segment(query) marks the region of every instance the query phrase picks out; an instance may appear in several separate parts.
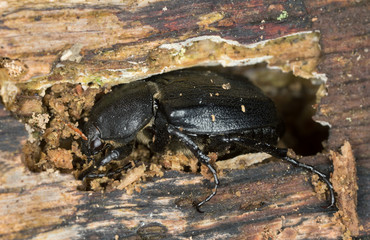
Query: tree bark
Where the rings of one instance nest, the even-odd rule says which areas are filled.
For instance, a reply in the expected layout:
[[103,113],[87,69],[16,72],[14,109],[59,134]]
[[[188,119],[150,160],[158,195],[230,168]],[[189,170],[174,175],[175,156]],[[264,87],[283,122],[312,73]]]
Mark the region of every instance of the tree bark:
[[[358,187],[357,200],[353,194],[357,189],[351,188],[349,201],[353,207],[348,216],[358,217],[358,224],[348,226],[342,215],[335,215],[337,209],[322,209],[327,200],[318,198],[309,180],[311,175],[278,161],[271,161],[247,169],[225,171],[220,180],[222,184],[217,195],[204,207],[205,213],[200,215],[192,206],[192,201],[202,199],[210,192],[211,186],[201,175],[169,171],[162,177],[149,179],[141,184],[141,191],[129,195],[126,191],[88,192],[76,190],[79,183],[72,175],[55,172],[30,172],[21,161],[20,147],[27,137],[22,125],[4,110],[0,110],[0,238],[12,239],[223,239],[337,239],[341,237],[370,236],[369,193],[370,123],[369,73],[368,14],[370,6],[366,1],[227,1],[173,1],[106,2],[102,4],[38,1],[20,3],[13,1],[0,3],[1,16],[0,27],[0,83],[4,105],[12,109],[16,94],[22,94],[25,89],[36,89],[42,93],[46,87],[59,82],[83,83],[98,82],[117,84],[143,78],[166,71],[195,66],[207,66],[218,63],[228,66],[261,62],[306,78],[317,77],[326,81],[327,95],[321,98],[314,120],[330,124],[330,133],[326,149],[336,152],[347,140],[352,147],[354,158],[344,157],[344,161],[355,161]],[[318,166],[323,172],[328,172],[332,163],[327,153],[301,158],[304,163]]]

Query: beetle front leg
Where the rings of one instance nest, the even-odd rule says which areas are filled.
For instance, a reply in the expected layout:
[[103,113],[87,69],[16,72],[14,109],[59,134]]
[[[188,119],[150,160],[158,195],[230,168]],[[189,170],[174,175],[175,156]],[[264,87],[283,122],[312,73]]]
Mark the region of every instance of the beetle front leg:
[[181,132],[181,131],[170,125],[169,127],[168,125],[168,132],[172,135],[177,137],[181,141],[186,144],[186,145],[191,151],[194,155],[194,156],[198,158],[200,162],[208,167],[208,168],[212,173],[214,178],[215,184],[214,188],[211,194],[206,198],[202,201],[198,203],[194,203],[195,206],[198,212],[202,213],[204,212],[200,210],[200,207],[210,200],[212,197],[216,195],[218,186],[219,186],[219,179],[218,179],[216,170],[214,169],[210,163],[210,158],[202,152],[192,139],[185,134]]
[[312,166],[300,162],[295,159],[288,156],[288,150],[283,148],[278,148],[269,144],[256,141],[251,139],[239,137],[223,137],[223,141],[230,143],[234,142],[254,149],[258,151],[265,152],[277,158],[282,159],[290,163],[299,167],[304,168],[316,174],[327,184],[330,194],[330,204],[327,208],[334,206],[335,202],[334,190],[332,185],[327,176],[323,173],[319,171]]
[[121,147],[116,148],[110,151],[107,155],[100,159],[96,161],[95,160],[93,164],[86,169],[79,175],[78,179],[83,180],[87,177],[92,178],[96,178],[101,177],[101,174],[92,174],[93,171],[97,169],[101,166],[107,165],[109,163],[114,160],[118,160],[119,158],[123,158],[127,156],[132,152],[133,144],[128,144]]

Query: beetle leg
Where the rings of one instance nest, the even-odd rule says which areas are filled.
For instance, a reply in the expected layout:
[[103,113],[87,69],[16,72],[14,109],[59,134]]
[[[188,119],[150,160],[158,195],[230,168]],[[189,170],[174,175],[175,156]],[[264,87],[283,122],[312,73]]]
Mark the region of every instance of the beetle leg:
[[104,173],[91,173],[91,172],[87,175],[83,178],[97,178],[110,177],[116,174],[118,174],[122,172],[120,171],[126,170],[132,167],[132,163],[129,163],[127,164],[122,167],[117,169],[112,172]]
[[187,145],[187,146],[191,151],[194,155],[194,156],[198,158],[200,162],[208,167],[208,168],[212,173],[214,178],[215,184],[214,188],[211,194],[202,201],[198,203],[194,203],[195,206],[198,212],[203,213],[200,209],[201,206],[207,202],[214,196],[216,195],[218,186],[219,186],[219,180],[217,176],[216,170],[214,169],[210,163],[210,158],[201,151],[197,145],[190,137],[183,133],[181,131],[170,125],[168,127],[168,132],[172,135],[177,137],[181,141]]
[[114,149],[113,149],[105,156],[101,159],[97,161],[96,161],[79,175],[78,179],[83,180],[87,177],[96,178],[97,178],[101,175],[98,174],[92,174],[93,171],[101,166],[107,165],[109,163],[114,160],[128,156],[132,151],[133,146],[132,144],[128,144]]
[[167,120],[165,116],[159,111],[158,111],[156,117],[155,115],[155,120],[154,124],[155,132],[161,134],[155,134],[154,136],[154,140],[150,142],[149,146],[152,151],[159,153],[163,152],[169,141],[169,132],[166,130],[168,129],[167,124]]
[[333,187],[331,183],[328,179],[327,175],[319,171],[312,166],[300,162],[295,159],[288,156],[288,150],[283,148],[278,148],[274,146],[269,144],[256,141],[251,139],[238,137],[223,137],[223,141],[230,143],[232,142],[241,144],[262,152],[265,152],[277,158],[287,161],[292,164],[302,168],[304,168],[316,174],[327,184],[330,194],[330,204],[325,208],[329,208],[334,206],[335,202],[334,192]]

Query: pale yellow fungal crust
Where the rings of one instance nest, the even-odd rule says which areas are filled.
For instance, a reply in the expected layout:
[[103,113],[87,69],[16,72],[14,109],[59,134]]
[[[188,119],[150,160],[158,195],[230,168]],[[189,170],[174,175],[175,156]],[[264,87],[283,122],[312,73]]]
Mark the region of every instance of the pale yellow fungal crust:
[[206,14],[199,17],[200,22],[197,22],[197,24],[201,30],[207,30],[218,31],[218,29],[214,27],[210,27],[210,25],[219,21],[223,19],[224,18],[224,14],[221,12],[211,12],[213,13]]
[[[25,89],[38,91],[42,97],[46,89],[56,84],[61,83],[82,84],[84,88],[90,83],[94,83],[93,86],[114,85],[122,83],[126,83],[169,71],[197,66],[212,66],[219,64],[226,67],[251,65],[257,63],[266,62],[269,67],[281,69],[285,72],[292,71],[294,75],[306,78],[315,78],[325,81],[325,76],[316,73],[316,68],[320,57],[319,32],[301,32],[282,37],[250,44],[242,44],[236,41],[224,39],[219,36],[212,35],[193,37],[185,36],[174,43],[165,39],[155,43],[141,43],[140,47],[133,45],[121,45],[113,50],[99,50],[99,54],[93,55],[86,60],[86,55],[93,45],[87,48],[76,43],[69,46],[55,59],[45,59],[45,64],[41,66],[27,62],[26,70],[16,75],[8,69],[0,74],[0,93],[8,93],[11,87],[17,88],[17,92]],[[138,22],[136,26],[149,34],[153,34],[153,29]],[[5,105],[12,104],[15,99],[7,94],[2,94]],[[127,32],[121,33],[135,39],[133,28],[122,28]],[[213,21],[217,21],[219,15],[207,16]],[[117,30],[123,27],[117,26]],[[132,60],[132,56],[137,57]],[[227,90],[229,86],[224,86]]]

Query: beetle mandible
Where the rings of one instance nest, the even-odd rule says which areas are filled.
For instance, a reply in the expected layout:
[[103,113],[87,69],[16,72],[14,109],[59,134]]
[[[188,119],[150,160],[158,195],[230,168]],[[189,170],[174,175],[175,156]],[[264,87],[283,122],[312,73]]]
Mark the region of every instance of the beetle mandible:
[[[216,194],[219,183],[216,171],[210,163],[210,159],[205,153],[216,152],[221,156],[227,152],[244,153],[255,151],[264,152],[315,173],[328,185],[330,193],[330,208],[335,202],[333,187],[326,175],[320,172],[313,167],[299,162],[288,156],[287,149],[274,147],[283,132],[282,122],[278,116],[274,103],[262,91],[247,80],[233,76],[227,76],[209,71],[181,70],[156,76],[143,80],[121,85],[98,101],[91,110],[88,122],[84,126],[84,132],[88,139],[82,143],[82,151],[89,157],[109,148],[108,153],[84,171],[78,178],[97,177],[93,172],[96,167],[103,166],[114,160],[121,159],[127,156],[132,152],[135,141],[144,143],[154,152],[162,152],[173,142],[182,145],[184,149],[190,150],[193,155],[212,172],[215,181],[212,193],[202,201],[195,204],[196,209],[201,212],[200,207],[207,202]],[[106,141],[114,141],[118,147],[112,148]]]

